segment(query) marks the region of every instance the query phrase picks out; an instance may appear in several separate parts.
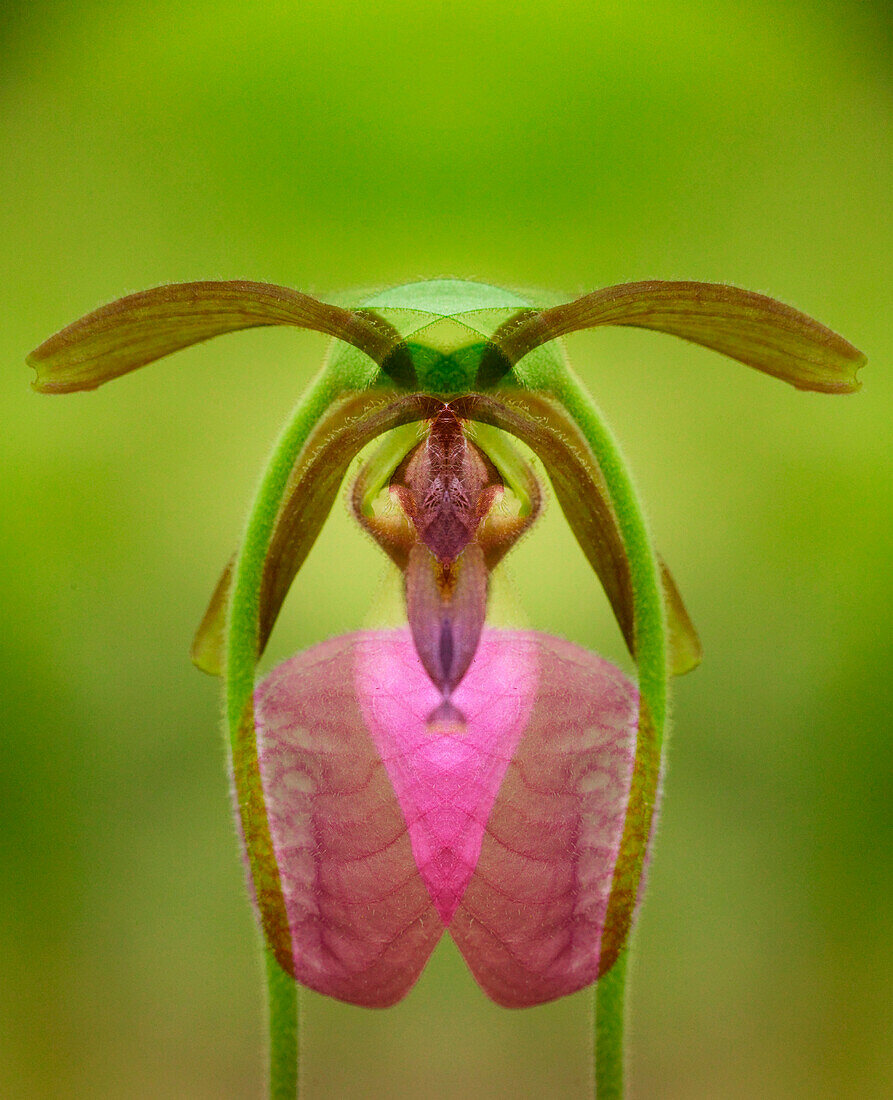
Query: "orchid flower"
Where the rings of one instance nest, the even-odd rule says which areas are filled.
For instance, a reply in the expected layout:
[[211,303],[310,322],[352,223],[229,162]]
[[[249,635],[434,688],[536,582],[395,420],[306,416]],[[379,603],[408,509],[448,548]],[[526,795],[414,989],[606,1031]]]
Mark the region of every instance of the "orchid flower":
[[[477,283],[438,279],[386,291],[349,310],[286,288],[250,282],[205,282],[158,287],[99,308],[46,341],[30,357],[41,393],[85,391],[186,346],[226,332],[262,325],[293,325],[334,336],[333,351],[285,427],[260,484],[240,546],[217,586],[193,645],[195,664],[224,678],[233,785],[253,898],[268,951],[273,1095],[294,1095],[296,1085],[295,982],[355,1005],[385,1007],[406,996],[441,936],[449,931],[483,992],[508,1008],[539,1004],[596,983],[596,1083],[606,1096],[622,1092],[623,973],[658,797],[669,678],[696,666],[700,645],[672,577],[657,553],[626,466],[595,404],[565,360],[555,338],[598,325],[644,326],[704,345],[804,390],[852,393],[863,355],[827,328],[773,299],[724,285],[652,281],[607,288],[562,305],[542,309],[507,291]],[[406,625],[358,631],[300,652],[256,684],[256,669],[285,598],[360,451],[368,454],[351,483],[351,510],[400,573]],[[527,455],[536,454],[584,554],[599,578],[636,667],[636,683],[602,658],[556,637],[493,625],[492,573],[541,511],[544,488]]]

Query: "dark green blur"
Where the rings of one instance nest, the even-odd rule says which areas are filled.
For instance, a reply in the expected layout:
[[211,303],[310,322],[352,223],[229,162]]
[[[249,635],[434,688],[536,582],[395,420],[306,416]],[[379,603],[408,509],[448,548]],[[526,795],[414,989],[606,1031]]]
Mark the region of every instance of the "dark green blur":
[[[619,435],[706,650],[703,667],[677,684],[664,807],[632,974],[631,1097],[640,1099],[878,1097],[892,1093],[891,1058],[891,429],[893,390],[890,13],[885,2],[682,0],[553,0],[552,4],[333,0],[318,4],[85,0],[5,7],[0,23],[0,268],[0,625],[0,1096],[235,1099],[262,1095],[262,965],[230,817],[216,684],[189,666],[188,646],[221,567],[236,543],[253,485],[279,425],[325,353],[325,338],[293,331],[256,331],[220,338],[85,395],[38,397],[23,356],[53,331],[104,301],[166,281],[243,276],[337,297],[427,276],[468,277],[569,298],[601,285],[654,277],[727,281],[779,297],[835,328],[869,355],[862,393],[849,398],[803,394],[702,349],[640,330],[604,330],[568,338],[569,353]],[[491,1007],[447,948],[401,1007],[375,1014],[305,997],[307,1099],[586,1096],[589,996],[518,1014]],[[377,590],[384,559],[338,507],[298,581],[273,644],[274,657],[362,623]],[[531,623],[623,659],[606,603],[555,507],[508,562]]]

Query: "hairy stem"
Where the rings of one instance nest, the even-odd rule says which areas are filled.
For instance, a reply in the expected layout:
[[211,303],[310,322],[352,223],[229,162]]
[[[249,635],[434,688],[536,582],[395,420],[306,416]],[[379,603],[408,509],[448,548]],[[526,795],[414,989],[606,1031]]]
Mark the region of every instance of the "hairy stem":
[[633,594],[635,650],[640,698],[639,718],[632,788],[611,889],[601,950],[601,975],[596,989],[595,1080],[598,1100],[623,1098],[624,1038],[624,994],[630,935],[650,833],[661,767],[668,687],[668,646],[665,613],[658,561],[643,510],[622,454],[589,394],[570,371],[561,371],[548,386],[582,430],[601,468],[617,516],[629,564]]
[[626,983],[629,948],[622,951],[613,968],[598,981],[593,996],[595,1017],[594,1040],[595,1094],[598,1100],[622,1100],[624,1095],[626,998]]
[[283,971],[271,949],[265,945],[266,982],[268,1021],[269,1060],[268,1067],[270,1100],[295,1100],[299,1093],[299,1021],[298,988],[292,977]]
[[[345,386],[346,379],[336,379],[328,369],[323,371],[301,400],[274,449],[261,480],[250,514],[235,567],[228,623],[225,694],[233,776],[242,830],[264,931],[270,1032],[270,1096],[276,1099],[296,1096],[298,1058],[297,995],[291,973],[291,939],[276,859],[265,809],[259,770],[253,710],[254,681],[259,647],[259,597],[263,568],[274,525],[295,459],[323,412]],[[358,390],[369,384],[369,376],[352,378]]]

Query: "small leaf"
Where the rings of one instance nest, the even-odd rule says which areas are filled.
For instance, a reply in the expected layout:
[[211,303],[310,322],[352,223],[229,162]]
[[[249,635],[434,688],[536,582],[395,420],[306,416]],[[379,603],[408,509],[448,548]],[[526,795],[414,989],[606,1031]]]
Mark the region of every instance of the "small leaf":
[[691,671],[701,663],[703,653],[700,641],[674,580],[665,562],[659,558],[663,591],[667,617],[668,639],[668,659],[670,675],[679,676]]
[[190,653],[192,662],[198,669],[211,675],[220,676],[224,675],[226,644],[226,619],[235,559],[235,553],[227,564],[219,580],[194,638]]
[[646,281],[603,288],[568,303],[538,311],[521,311],[491,337],[513,364],[538,345],[569,333],[602,325],[637,326],[668,333],[716,350],[801,389],[832,393],[850,393],[861,387],[855,373],[865,362],[865,356],[843,338],[805,314],[769,297],[728,285],[693,282]]
[[52,336],[28,356],[28,363],[38,371],[33,387],[43,393],[63,393],[91,389],[175,351],[225,333],[259,326],[286,325],[322,332],[354,345],[380,364],[387,359],[396,371],[402,337],[390,324],[369,311],[354,311],[331,305],[289,288],[256,282],[236,280],[172,284],[132,294],[93,311]]

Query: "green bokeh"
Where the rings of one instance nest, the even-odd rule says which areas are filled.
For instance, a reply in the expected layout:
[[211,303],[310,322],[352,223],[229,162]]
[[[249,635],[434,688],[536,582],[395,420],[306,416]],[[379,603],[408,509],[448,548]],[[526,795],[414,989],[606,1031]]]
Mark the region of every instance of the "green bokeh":
[[[5,7],[0,24],[0,266],[5,294],[0,346],[0,671],[6,717],[0,757],[0,1096],[257,1097],[262,1091],[260,961],[229,814],[216,686],[190,668],[186,649],[218,571],[235,543],[253,484],[276,429],[326,349],[317,335],[252,331],[196,348],[89,395],[53,399],[32,394],[23,355],[52,331],[103,301],[167,280],[246,276],[330,294],[450,274],[570,295],[608,283],[652,277],[724,280],[776,295],[831,324],[870,355],[863,393],[849,399],[804,395],[674,339],[623,329],[572,337],[568,350],[621,437],[707,651],[703,668],[678,684],[665,803],[633,979],[632,1097],[871,1097],[891,1094],[890,634],[891,586],[891,136],[890,17],[885,3],[553,0],[549,5],[332,0],[325,4],[86,0]],[[403,1006],[373,1014],[306,997],[308,1098],[584,1096],[588,998],[516,1014],[489,1006],[450,949],[441,952]],[[278,655],[361,622],[379,582],[380,558],[338,508],[295,589],[274,646]],[[554,507],[511,565],[531,622],[620,657],[604,601]]]

